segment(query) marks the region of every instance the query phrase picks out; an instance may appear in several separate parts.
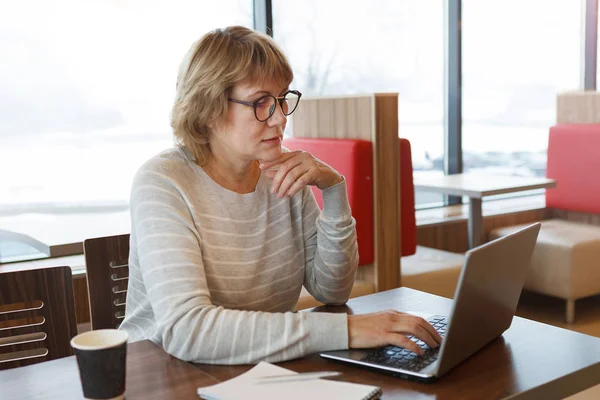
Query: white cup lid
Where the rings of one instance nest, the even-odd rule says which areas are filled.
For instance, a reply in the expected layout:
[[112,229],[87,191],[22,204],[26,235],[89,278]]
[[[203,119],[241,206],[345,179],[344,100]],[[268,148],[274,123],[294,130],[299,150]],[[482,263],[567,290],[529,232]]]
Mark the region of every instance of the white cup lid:
[[128,341],[128,334],[126,331],[113,329],[103,329],[99,330],[94,330],[82,333],[74,337],[71,341],[71,347],[81,350],[100,350],[119,346]]

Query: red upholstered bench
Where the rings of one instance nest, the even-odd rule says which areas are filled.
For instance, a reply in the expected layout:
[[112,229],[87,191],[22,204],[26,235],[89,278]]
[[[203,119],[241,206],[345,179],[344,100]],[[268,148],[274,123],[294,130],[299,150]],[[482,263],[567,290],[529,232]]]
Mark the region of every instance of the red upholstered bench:
[[[531,269],[525,287],[529,290],[561,298],[566,300],[566,320],[570,323],[574,321],[575,300],[585,297],[600,294],[600,227],[558,219],[543,221],[537,244],[532,258]],[[600,214],[600,177],[597,173],[600,169],[600,124],[588,125],[557,125],[550,128],[548,151],[547,176],[557,181],[557,188],[546,190],[546,206],[553,209],[574,211],[590,214]],[[489,236],[493,239],[515,231],[523,225],[494,229]]]
[[594,214],[600,214],[600,177],[598,173],[600,169],[600,124],[592,124],[588,125],[557,125],[550,128],[548,151],[547,176],[556,180],[558,185],[555,189],[546,191],[546,205],[550,208],[577,211]]

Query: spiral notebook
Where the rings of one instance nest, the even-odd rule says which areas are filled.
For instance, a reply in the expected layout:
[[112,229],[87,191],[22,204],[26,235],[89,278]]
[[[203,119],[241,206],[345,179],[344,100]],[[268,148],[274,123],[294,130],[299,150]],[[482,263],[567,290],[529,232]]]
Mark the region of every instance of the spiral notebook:
[[382,393],[381,389],[375,386],[322,379],[315,379],[296,381],[289,381],[273,383],[261,383],[260,378],[276,375],[296,375],[296,372],[265,362],[261,362],[247,372],[227,381],[214,385],[198,389],[198,395],[204,400],[235,400],[250,399],[273,400],[318,400],[322,399],[333,400],[374,400],[379,398]]

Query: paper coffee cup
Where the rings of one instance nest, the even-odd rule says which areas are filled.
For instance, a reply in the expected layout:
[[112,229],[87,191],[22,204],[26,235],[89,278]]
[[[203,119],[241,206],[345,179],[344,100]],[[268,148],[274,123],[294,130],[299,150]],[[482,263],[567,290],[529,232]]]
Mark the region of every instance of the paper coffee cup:
[[86,332],[76,336],[70,341],[77,359],[84,397],[91,400],[119,400],[124,399],[126,378],[126,359],[128,334],[124,331],[113,329],[104,329]]

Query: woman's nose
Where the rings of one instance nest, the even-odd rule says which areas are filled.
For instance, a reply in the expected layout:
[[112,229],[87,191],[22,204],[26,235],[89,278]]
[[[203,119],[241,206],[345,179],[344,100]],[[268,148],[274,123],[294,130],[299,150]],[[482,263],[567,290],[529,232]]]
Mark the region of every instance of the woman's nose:
[[277,102],[273,114],[267,121],[270,126],[275,126],[284,124],[287,122],[287,118],[283,112],[283,108],[279,102]]

